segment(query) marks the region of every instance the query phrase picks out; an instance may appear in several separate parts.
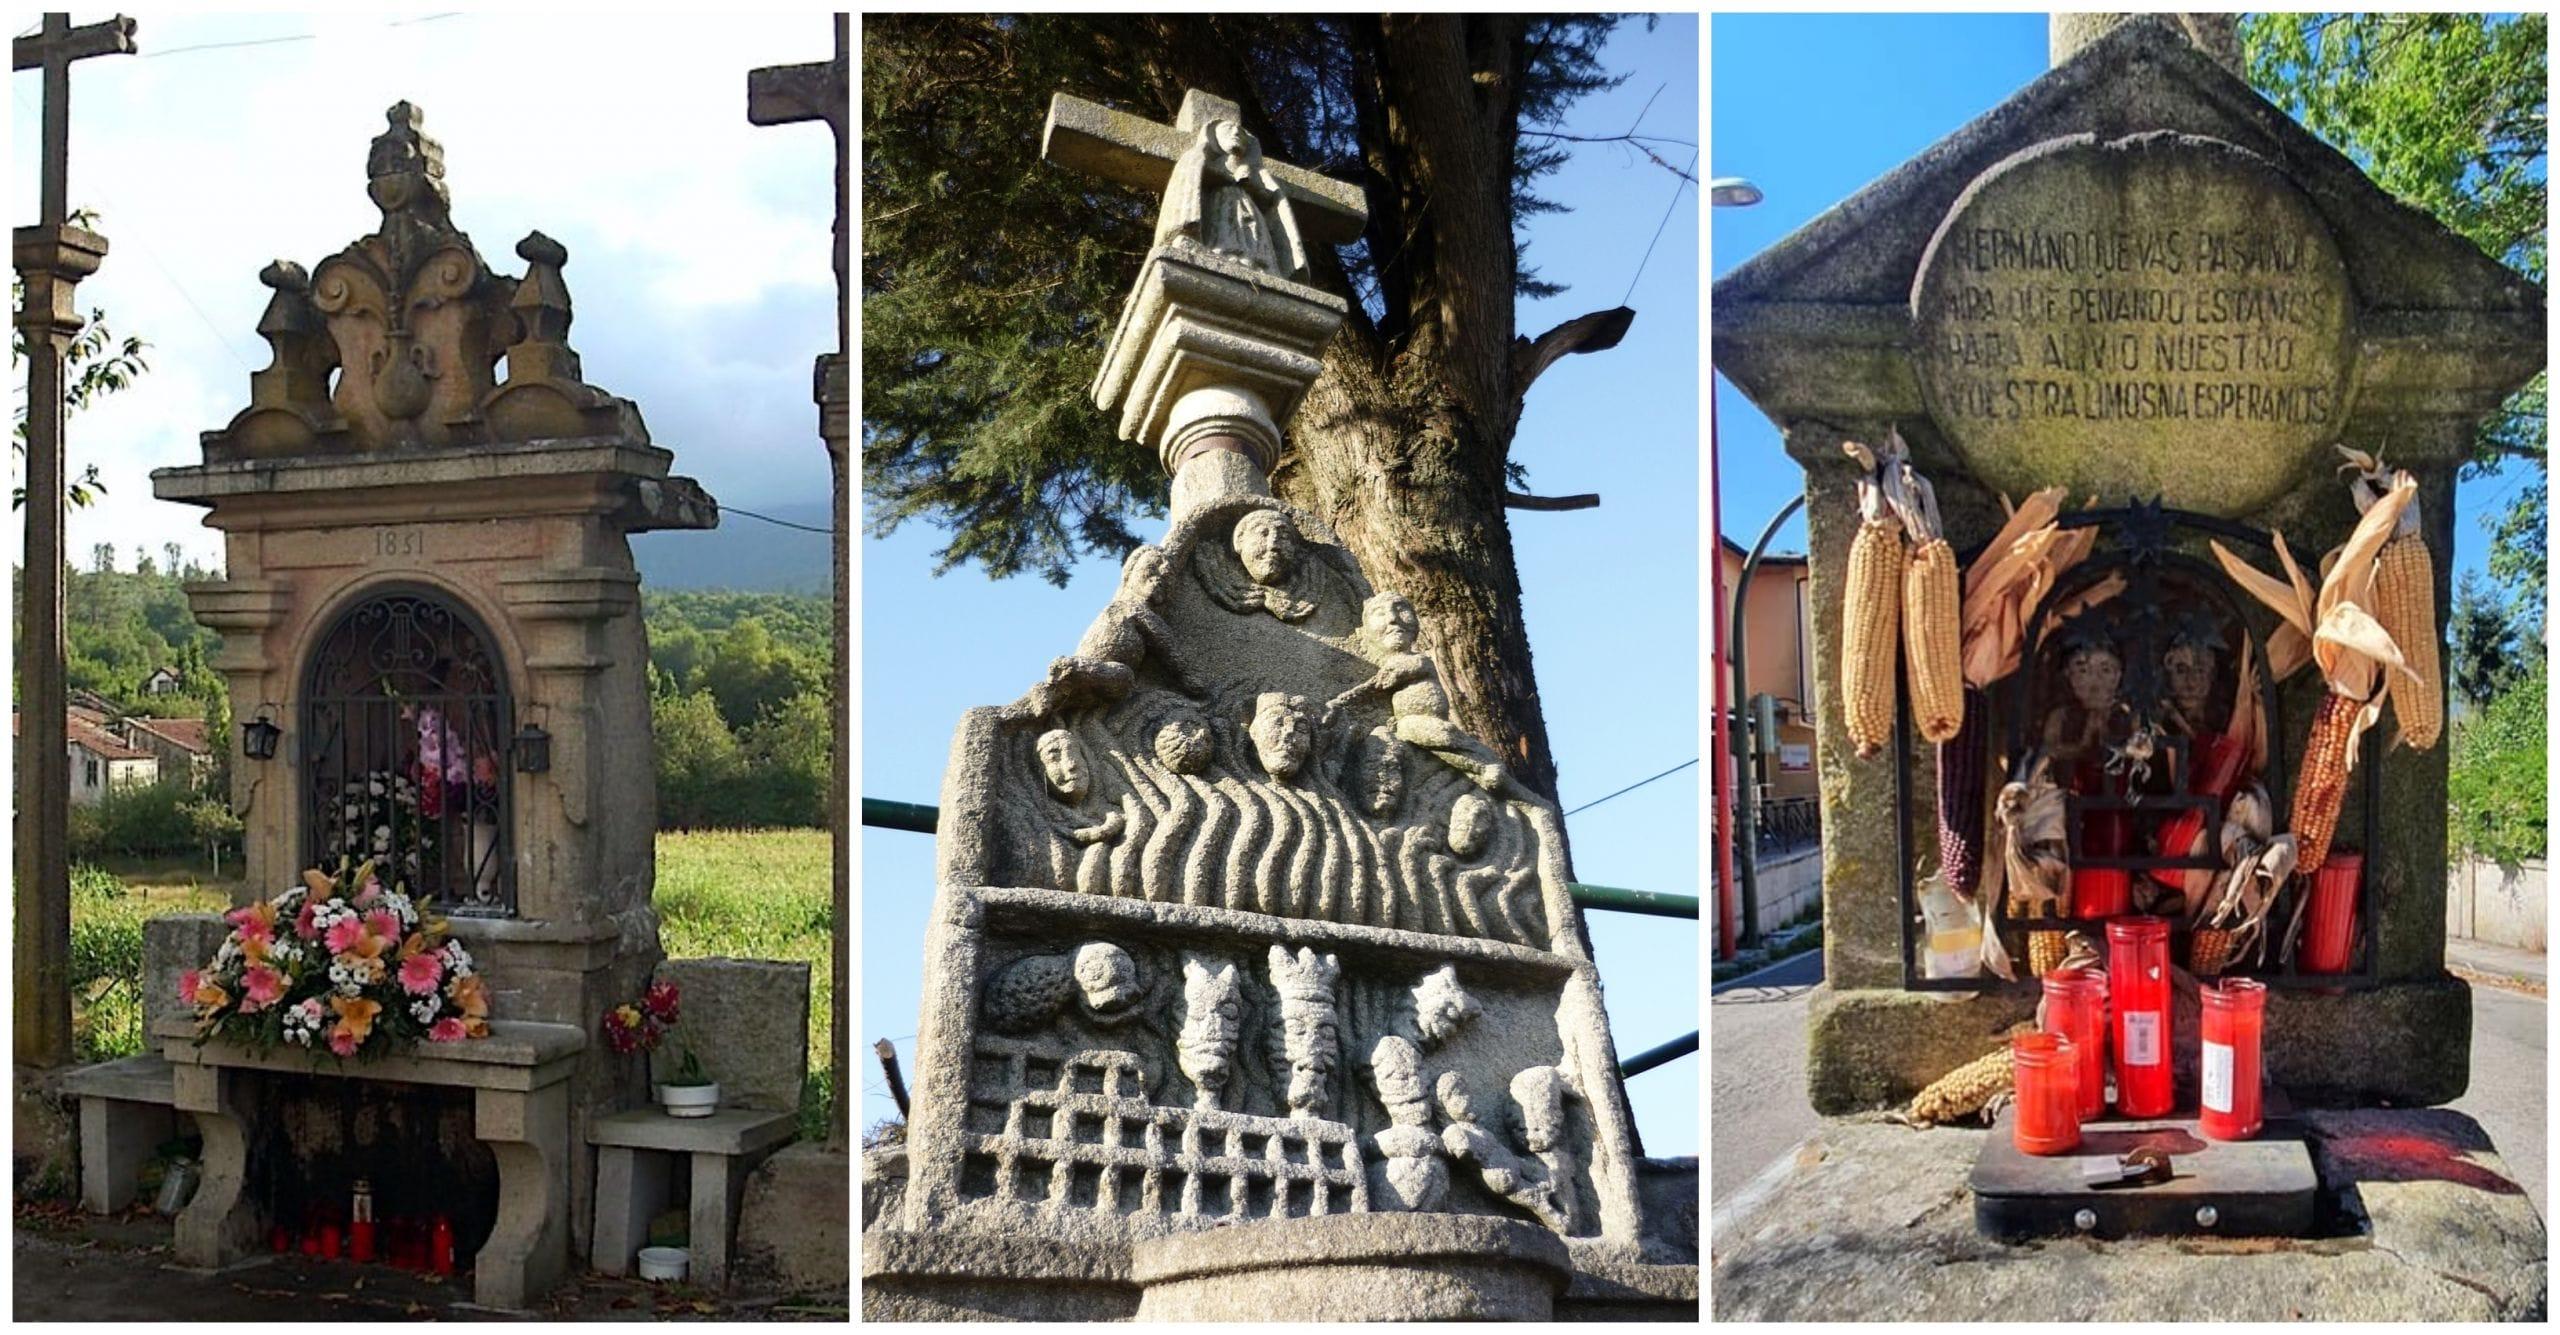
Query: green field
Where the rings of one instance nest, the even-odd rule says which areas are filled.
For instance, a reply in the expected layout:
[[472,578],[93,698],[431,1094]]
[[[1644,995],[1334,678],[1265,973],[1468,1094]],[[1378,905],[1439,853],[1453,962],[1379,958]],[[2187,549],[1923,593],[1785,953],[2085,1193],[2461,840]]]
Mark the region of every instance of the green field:
[[[722,956],[800,961],[811,965],[810,1077],[803,1109],[804,1133],[822,1134],[835,992],[830,966],[831,910],[829,839],[823,830],[664,832],[657,837],[656,900],[664,949],[671,958]],[[240,885],[162,860],[153,864],[75,868],[72,916],[76,1038],[84,1061],[140,1051],[141,922],[146,918],[177,912],[216,911],[228,907]]]

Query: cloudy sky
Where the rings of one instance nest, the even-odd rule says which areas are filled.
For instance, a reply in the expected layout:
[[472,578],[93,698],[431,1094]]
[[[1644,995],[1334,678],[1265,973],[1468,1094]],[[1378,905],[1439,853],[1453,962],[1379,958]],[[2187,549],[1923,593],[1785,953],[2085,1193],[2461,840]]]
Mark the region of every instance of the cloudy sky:
[[[98,464],[108,496],[70,519],[66,551],[84,567],[95,543],[116,542],[122,566],[172,540],[208,561],[220,552],[198,509],[151,500],[149,469],[199,461],[198,432],[222,426],[247,403],[248,375],[270,359],[254,328],[268,295],[256,275],[271,258],[293,258],[309,268],[374,228],[380,216],[364,195],[366,150],[395,100],[411,100],[443,147],[454,218],[495,270],[521,274],[514,244],[536,227],[565,244],[576,317],[571,333],[589,381],[638,403],[655,439],[724,503],[763,510],[823,501],[828,477],[809,392],[811,358],[836,346],[830,243],[833,143],[822,124],[756,128],[745,121],[747,70],[830,58],[832,25],[816,10],[733,23],[691,16],[353,11],[209,16],[143,12],[134,56],[96,57],[73,67],[70,203],[95,210],[112,247],[102,270],[79,287],[81,306],[104,309],[114,332],[146,338],[150,371],[133,387],[71,420],[71,467]],[[37,217],[40,74],[11,79],[12,222]],[[24,547],[13,519],[8,539],[13,561]]]

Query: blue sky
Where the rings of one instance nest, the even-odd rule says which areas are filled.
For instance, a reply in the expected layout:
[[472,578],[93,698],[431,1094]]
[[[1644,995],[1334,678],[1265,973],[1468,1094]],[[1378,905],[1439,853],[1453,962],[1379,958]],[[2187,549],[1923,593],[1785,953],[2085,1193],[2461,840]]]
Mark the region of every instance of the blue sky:
[[[1698,192],[1623,146],[1585,145],[1541,190],[1573,211],[1532,219],[1530,260],[1568,292],[1522,306],[1517,325],[1530,335],[1585,312],[1619,304],[1666,209],[1670,217],[1628,301],[1639,314],[1618,349],[1559,362],[1531,391],[1514,449],[1540,493],[1599,492],[1598,511],[1511,514],[1539,685],[1568,809],[1699,756],[1699,283]],[[1116,562],[1086,562],[1064,592],[1029,577],[997,582],[968,567],[931,577],[940,529],[912,523],[891,537],[858,544],[863,619],[860,793],[875,797],[934,803],[952,731],[966,707],[1011,701],[1076,640],[1111,591]],[[896,831],[863,831],[859,1040],[891,1037],[912,1061],[924,922],[934,889],[930,839]],[[1577,876],[1590,882],[1693,895],[1701,893],[1698,769],[1693,767],[1570,819]],[[1686,920],[1589,915],[1619,1052],[1628,1055],[1699,1028],[1699,932]],[[1697,19],[1672,14],[1650,33],[1632,19],[1613,38],[1604,61],[1627,82],[1576,107],[1568,132],[1614,135],[1643,117],[1646,132],[1694,141],[1698,123]],[[1631,1080],[1629,1091],[1648,1154],[1698,1154],[1701,1062],[1694,1055]],[[892,1115],[875,1068],[866,1062],[862,1122]]]
[[[1715,210],[1710,241],[1717,278],[2005,99],[2049,68],[2044,13],[1962,15],[1717,15],[1713,21],[1712,173],[1751,178],[1767,193],[1763,204]],[[1744,396],[1720,377],[1716,380],[1722,520],[1725,536],[1750,545],[1771,516],[1802,489],[1802,471],[1783,454],[1777,430]],[[2459,487],[2455,528],[2455,571],[2484,569],[2489,539],[2480,517],[2500,514],[2526,470],[2515,468]],[[1800,516],[1781,529],[1772,550],[1802,551],[1804,527]]]

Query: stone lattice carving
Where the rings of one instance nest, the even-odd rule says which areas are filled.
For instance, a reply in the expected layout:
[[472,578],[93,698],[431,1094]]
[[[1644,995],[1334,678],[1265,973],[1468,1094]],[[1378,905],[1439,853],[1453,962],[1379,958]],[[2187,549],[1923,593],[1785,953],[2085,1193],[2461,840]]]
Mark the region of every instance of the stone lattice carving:
[[[371,144],[367,159],[368,195],[381,212],[380,227],[304,274],[300,266],[280,259],[259,276],[275,293],[258,327],[275,352],[271,366],[252,375],[250,406],[205,441],[208,459],[288,457],[312,453],[371,452],[588,436],[648,440],[634,406],[582,381],[578,358],[566,342],[572,303],[562,274],[567,249],[537,230],[516,248],[530,268],[521,281],[493,272],[451,218],[442,149],[424,130],[419,109],[403,101],[387,111],[388,127]],[[504,385],[493,379],[502,354],[509,365]]]

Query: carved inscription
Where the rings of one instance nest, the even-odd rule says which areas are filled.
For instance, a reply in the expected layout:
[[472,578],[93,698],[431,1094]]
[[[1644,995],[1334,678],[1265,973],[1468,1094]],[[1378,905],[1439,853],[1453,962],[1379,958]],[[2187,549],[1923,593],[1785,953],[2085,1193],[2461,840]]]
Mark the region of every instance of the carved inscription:
[[373,556],[377,559],[423,559],[426,555],[425,531],[417,527],[384,527],[374,530]]
[[2301,459],[2334,437],[2345,417],[2351,296],[2332,239],[2297,191],[2264,163],[2230,146],[2201,140],[2152,137],[2106,145],[2067,141],[2012,158],[1977,182],[1935,236],[1914,293],[1921,375],[1936,421],[1988,481],[2014,494],[2056,481],[2120,498],[2164,493],[2193,508],[2240,514],[2289,481]]

